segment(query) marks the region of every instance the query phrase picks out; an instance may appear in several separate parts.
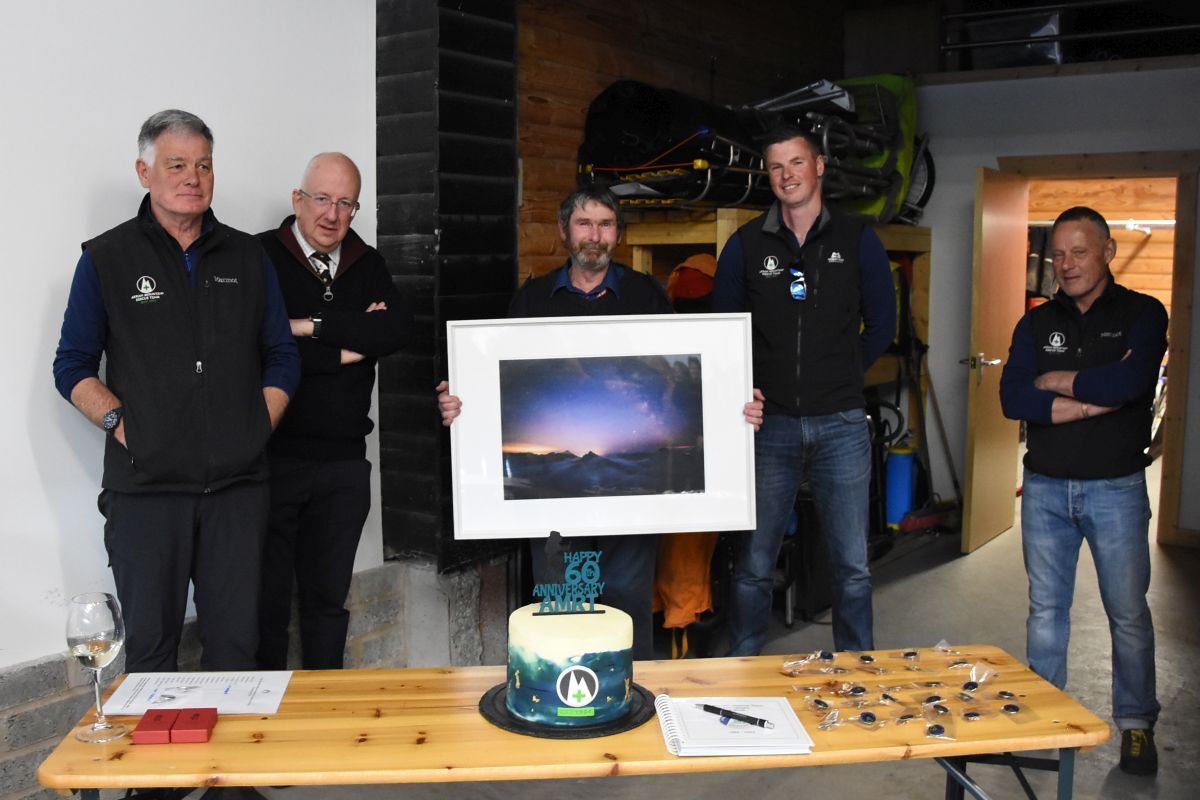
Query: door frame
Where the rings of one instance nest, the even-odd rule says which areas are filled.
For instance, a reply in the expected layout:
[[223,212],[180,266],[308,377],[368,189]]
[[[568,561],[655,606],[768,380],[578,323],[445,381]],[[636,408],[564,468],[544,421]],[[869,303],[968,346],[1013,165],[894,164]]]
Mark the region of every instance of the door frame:
[[1188,398],[1192,306],[1197,235],[1196,226],[1198,175],[1200,171],[1200,150],[998,157],[999,171],[1019,174],[1031,179],[1084,178],[1176,177],[1176,220],[1172,275],[1172,311],[1169,323],[1169,347],[1170,375],[1167,387],[1167,409],[1163,422],[1163,448],[1157,531],[1157,543],[1200,546],[1200,531],[1180,528],[1179,518]]

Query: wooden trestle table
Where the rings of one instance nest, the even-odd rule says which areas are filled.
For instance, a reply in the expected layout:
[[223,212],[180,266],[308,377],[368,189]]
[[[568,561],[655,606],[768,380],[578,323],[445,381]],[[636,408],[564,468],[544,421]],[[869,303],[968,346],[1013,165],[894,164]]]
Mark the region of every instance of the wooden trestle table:
[[[848,668],[846,674],[782,674],[783,656],[636,662],[634,680],[654,694],[668,693],[675,697],[788,695],[815,743],[811,754],[676,758],[667,751],[655,717],[636,729],[606,737],[566,740],[536,738],[500,730],[481,717],[477,703],[486,690],[506,679],[504,666],[295,672],[277,715],[224,715],[205,744],[133,745],[128,737],[109,744],[82,744],[71,731],[37,770],[42,786],[97,798],[99,789],[202,786],[326,785],[514,780],[668,774],[923,759],[936,759],[947,771],[946,796],[988,796],[966,773],[967,762],[1009,763],[1024,784],[1020,767],[1058,770],[1058,797],[1071,796],[1074,750],[1105,742],[1110,730],[1102,720],[997,647],[955,646],[954,654],[922,648],[915,662],[898,651],[872,651],[878,675],[861,669],[860,653],[838,653],[834,664]],[[837,708],[847,699],[835,693],[841,682],[863,685],[869,697],[878,697],[882,685],[901,702],[917,704],[931,693],[943,695],[948,712],[941,718],[954,740],[928,738],[925,719],[867,728],[851,721],[823,731],[806,698],[819,696]],[[976,694],[987,705],[999,709],[998,690],[1012,691],[1022,711],[1014,715],[997,710],[971,722],[961,719],[966,706],[957,696],[970,671],[952,662],[989,664],[998,675]],[[1059,749],[1059,760],[1020,757],[1019,750]],[[875,707],[881,721],[896,709]],[[132,728],[137,718],[119,718]],[[844,707],[843,719],[858,712]],[[91,724],[91,713],[79,725]]]

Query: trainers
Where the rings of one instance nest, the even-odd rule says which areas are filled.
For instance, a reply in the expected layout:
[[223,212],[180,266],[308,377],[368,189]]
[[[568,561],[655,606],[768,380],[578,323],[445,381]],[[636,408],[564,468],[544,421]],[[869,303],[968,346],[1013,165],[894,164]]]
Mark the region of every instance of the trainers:
[[1155,746],[1153,729],[1127,729],[1122,732],[1120,765],[1121,770],[1129,774],[1138,775],[1148,775],[1156,773],[1158,765],[1157,751]]

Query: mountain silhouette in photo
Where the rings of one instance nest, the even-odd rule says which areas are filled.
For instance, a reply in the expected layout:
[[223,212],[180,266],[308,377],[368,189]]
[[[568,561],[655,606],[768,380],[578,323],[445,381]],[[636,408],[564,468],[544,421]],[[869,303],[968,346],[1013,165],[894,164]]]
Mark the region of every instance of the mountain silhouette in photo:
[[590,451],[579,457],[571,452],[532,453],[504,452],[504,491],[506,500],[671,494],[704,492],[703,448],[699,446],[671,446],[650,451],[600,455]]

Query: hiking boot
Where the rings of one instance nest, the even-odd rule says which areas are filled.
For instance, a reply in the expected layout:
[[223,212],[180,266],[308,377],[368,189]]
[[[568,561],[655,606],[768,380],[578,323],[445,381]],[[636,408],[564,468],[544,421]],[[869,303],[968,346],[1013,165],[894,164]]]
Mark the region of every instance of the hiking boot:
[[1152,729],[1127,729],[1122,732],[1120,765],[1121,770],[1129,774],[1138,775],[1150,775],[1156,773],[1158,765],[1157,751],[1154,741],[1154,734]]

